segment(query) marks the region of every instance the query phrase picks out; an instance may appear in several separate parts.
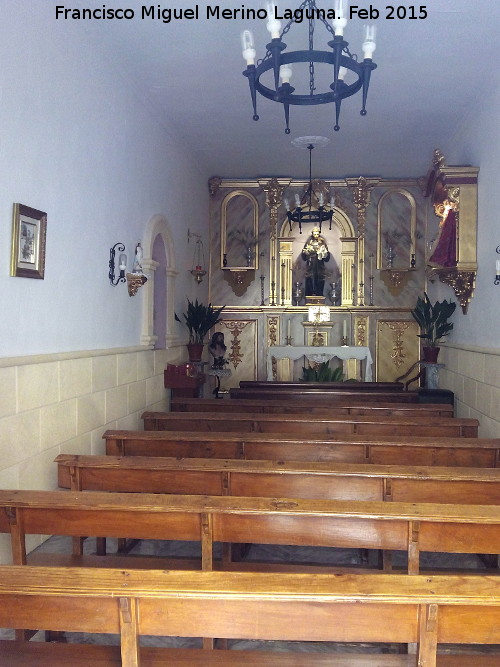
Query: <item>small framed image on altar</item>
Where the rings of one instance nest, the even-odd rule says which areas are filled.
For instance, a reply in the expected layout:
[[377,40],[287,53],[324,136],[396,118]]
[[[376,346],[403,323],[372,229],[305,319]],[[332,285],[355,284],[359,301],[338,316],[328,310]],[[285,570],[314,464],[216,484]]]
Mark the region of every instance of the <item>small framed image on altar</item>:
[[323,330],[309,329],[307,332],[306,346],[323,347],[328,346],[328,329]]

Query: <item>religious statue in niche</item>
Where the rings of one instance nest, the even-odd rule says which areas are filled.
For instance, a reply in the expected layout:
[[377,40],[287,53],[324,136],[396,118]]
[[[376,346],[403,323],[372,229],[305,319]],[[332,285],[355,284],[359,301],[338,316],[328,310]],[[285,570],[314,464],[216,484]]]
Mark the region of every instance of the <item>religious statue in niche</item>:
[[434,208],[436,215],[441,218],[439,225],[439,233],[433,244],[432,253],[429,259],[429,265],[436,267],[453,267],[457,266],[456,247],[457,219],[456,204],[448,199],[446,199],[441,202],[434,203]]
[[227,348],[225,344],[224,338],[224,334],[221,332],[215,332],[212,337],[211,341],[208,347],[208,352],[212,355],[213,359],[212,369],[217,369],[221,370],[225,367],[223,366],[228,363],[224,358],[225,353]]
[[301,254],[302,258],[306,263],[307,267],[305,285],[305,290],[306,296],[323,296],[326,270],[324,264],[330,260],[330,253],[325,238],[321,236],[319,228],[315,227],[305,244]]

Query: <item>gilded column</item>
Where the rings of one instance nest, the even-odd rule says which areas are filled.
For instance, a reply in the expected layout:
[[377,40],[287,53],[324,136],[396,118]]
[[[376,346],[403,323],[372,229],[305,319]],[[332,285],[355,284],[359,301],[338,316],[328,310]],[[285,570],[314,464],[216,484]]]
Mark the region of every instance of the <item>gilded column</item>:
[[287,185],[279,182],[277,178],[273,178],[268,181],[259,182],[266,194],[266,203],[270,212],[270,269],[269,273],[270,279],[270,294],[269,305],[275,305],[280,302],[278,293],[277,268],[276,258],[277,256],[277,238],[278,210],[282,202],[283,193]]

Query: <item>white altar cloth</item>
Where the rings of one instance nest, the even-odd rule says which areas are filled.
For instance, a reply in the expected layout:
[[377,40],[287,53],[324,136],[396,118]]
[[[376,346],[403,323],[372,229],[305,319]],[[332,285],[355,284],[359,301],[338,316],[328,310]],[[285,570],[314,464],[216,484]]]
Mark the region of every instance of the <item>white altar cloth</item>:
[[295,361],[304,355],[310,362],[317,363],[322,363],[336,357],[342,360],[352,359],[365,360],[364,377],[364,381],[368,382],[372,382],[372,357],[368,347],[358,346],[318,347],[314,346],[272,346],[268,348],[267,363],[267,381],[273,381],[272,359],[288,359]]

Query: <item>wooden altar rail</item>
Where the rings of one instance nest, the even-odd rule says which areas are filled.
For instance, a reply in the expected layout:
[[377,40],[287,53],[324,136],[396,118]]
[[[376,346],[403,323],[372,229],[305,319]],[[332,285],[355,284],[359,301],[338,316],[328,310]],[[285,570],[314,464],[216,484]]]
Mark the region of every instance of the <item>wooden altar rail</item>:
[[229,393],[231,399],[243,399],[264,398],[271,396],[273,400],[301,401],[311,403],[321,400],[333,404],[347,400],[352,401],[372,402],[377,401],[404,403],[418,403],[419,395],[415,392],[389,391],[380,391],[374,392],[370,390],[365,391],[359,390],[352,391],[347,388],[351,383],[346,383],[346,388],[338,391],[334,390],[308,389],[302,387],[292,388],[276,387],[272,390],[256,388],[230,388]]
[[[127,556],[82,556],[81,540],[74,540],[74,555],[55,554],[39,551],[26,555],[26,534],[111,537],[119,538],[197,541],[201,543],[201,563],[198,559],[190,567],[214,570],[214,542],[242,544],[277,544],[303,546],[322,546],[361,549],[401,550],[407,553],[409,575],[419,574],[421,551],[471,554],[500,553],[500,513],[497,505],[456,505],[293,499],[116,493],[91,491],[0,491],[0,532],[10,535],[14,565],[87,565],[189,569],[188,560]],[[232,564],[226,548],[222,568],[303,572],[308,566],[302,564],[241,562]],[[329,566],[314,566],[317,571],[333,571]]]
[[380,416],[346,416],[327,417],[307,413],[288,415],[283,415],[244,413],[212,413],[182,412],[168,413],[147,411],[142,414],[145,430],[182,430],[210,432],[237,431],[241,432],[280,433],[291,432],[302,435],[316,434],[320,433],[341,436],[349,434],[356,435],[396,435],[405,436],[409,435],[455,437],[477,437],[479,424],[477,419],[409,417],[401,417],[392,415]]
[[268,389],[272,391],[279,389],[298,389],[302,390],[307,389],[311,390],[332,391],[347,391],[351,393],[355,391],[368,392],[397,392],[404,393],[404,383],[398,382],[304,382],[282,381],[240,381],[239,386],[246,389],[256,388],[261,389]]
[[347,436],[334,438],[319,434],[308,436],[292,433],[273,433],[266,434],[239,432],[195,432],[107,430],[103,435],[106,454],[120,456],[144,456],[241,459],[253,460],[257,459],[299,461],[324,461],[389,465],[457,466],[487,468],[500,467],[500,439],[469,438],[365,436]]
[[330,402],[323,402],[322,398],[316,403],[307,405],[306,409],[295,402],[276,400],[270,398],[256,399],[232,399],[228,400],[189,398],[173,398],[170,403],[171,412],[229,412],[275,414],[294,414],[301,411],[309,414],[330,415],[371,415],[375,416],[396,415],[407,417],[419,416],[432,417],[453,417],[454,407],[448,404],[406,404],[375,402],[366,404],[362,401],[353,401],[345,400],[337,405]]
[[174,494],[296,498],[401,502],[445,503],[500,505],[500,472],[493,469],[397,466],[382,466],[362,464],[340,464],[320,462],[307,463],[299,462],[202,459],[182,459],[147,457],[90,456],[60,454],[55,460],[58,466],[58,487],[79,491],[83,490],[125,492],[141,492]]
[[[331,664],[332,660],[347,667],[374,667],[383,663],[388,667],[465,667],[473,664],[479,667],[492,667],[499,656],[473,655],[437,655],[438,643],[471,644],[500,643],[500,579],[496,577],[444,576],[353,575],[341,577],[317,574],[288,575],[206,572],[133,571],[106,569],[0,566],[0,624],[7,627],[29,625],[56,631],[118,634],[121,640],[118,647],[71,644],[0,642],[0,661],[10,667],[18,667],[35,664],[40,667],[77,667],[90,665],[134,667],[157,664],[173,664],[186,667],[219,665],[286,666]],[[417,655],[360,655],[275,653],[262,651],[213,651],[197,649],[148,648],[139,646],[140,635],[196,637],[203,636],[265,640],[417,643]]]

